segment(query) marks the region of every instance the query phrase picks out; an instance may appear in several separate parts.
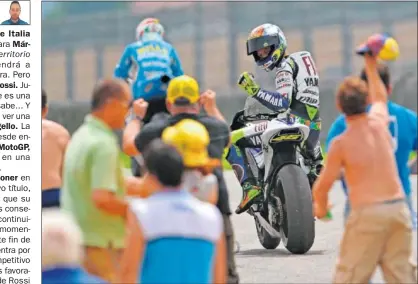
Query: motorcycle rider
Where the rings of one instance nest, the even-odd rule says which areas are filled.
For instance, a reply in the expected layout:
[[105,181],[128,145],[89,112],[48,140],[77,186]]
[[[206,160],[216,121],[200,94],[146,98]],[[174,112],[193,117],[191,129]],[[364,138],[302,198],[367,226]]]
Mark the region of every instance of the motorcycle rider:
[[[258,85],[253,75],[247,72],[241,74],[237,84],[251,97],[272,111],[285,115],[287,119],[291,119],[310,127],[310,133],[305,143],[303,154],[311,166],[311,171],[308,177],[311,184],[319,174],[323,158],[319,140],[321,125],[319,109],[320,104],[319,97],[319,76],[314,62],[311,55],[308,51],[302,51],[290,54],[286,54],[287,44],[285,36],[278,26],[266,23],[252,30],[246,42],[248,56],[252,55],[257,65],[268,72],[272,70],[276,72],[275,80],[276,90],[272,91],[265,90]],[[262,193],[261,189],[245,164],[241,151],[236,145],[232,145],[226,157],[235,170],[236,175],[242,185],[243,197],[235,212],[239,214],[246,211]],[[254,134],[245,134],[242,128],[232,132],[232,142],[234,143],[240,139]],[[260,146],[258,152],[262,151]]]
[[144,123],[148,123],[154,114],[161,112],[167,112],[165,101],[167,84],[170,79],[184,74],[178,55],[173,46],[164,40],[164,28],[160,23],[158,19],[152,18],[147,18],[140,22],[136,29],[136,41],[130,44],[126,47],[120,60],[114,71],[114,76],[132,82],[133,99],[143,98],[149,104],[146,115],[143,120]]
[[[170,79],[184,74],[180,60],[176,51],[173,46],[164,40],[164,28],[157,18],[147,18],[140,22],[136,29],[136,41],[130,44],[126,47],[120,60],[114,71],[114,76],[125,80],[132,85],[133,99],[143,98],[148,104],[146,116],[141,120],[144,125],[149,122],[156,113],[168,113],[165,103],[167,84]],[[133,176],[140,176],[140,168],[135,159],[131,159]],[[136,119],[133,110],[127,118],[127,123],[132,120]]]

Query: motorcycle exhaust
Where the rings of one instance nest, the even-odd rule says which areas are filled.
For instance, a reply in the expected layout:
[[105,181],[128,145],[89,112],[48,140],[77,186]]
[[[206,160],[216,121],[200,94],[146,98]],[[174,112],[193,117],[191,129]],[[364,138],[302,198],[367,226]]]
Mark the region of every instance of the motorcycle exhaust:
[[255,216],[259,222],[262,227],[268,232],[270,236],[278,238],[282,238],[281,237],[280,233],[275,230],[261,215],[259,212],[253,212],[253,216]]

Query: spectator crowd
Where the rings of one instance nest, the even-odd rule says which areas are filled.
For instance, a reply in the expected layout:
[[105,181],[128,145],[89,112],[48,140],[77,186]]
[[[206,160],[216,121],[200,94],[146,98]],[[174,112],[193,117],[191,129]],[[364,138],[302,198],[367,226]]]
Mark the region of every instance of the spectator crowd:
[[[71,137],[64,127],[47,119],[48,104],[46,91],[42,91],[42,204],[43,208],[42,241],[42,283],[239,283],[234,254],[234,238],[227,186],[224,179],[221,160],[225,149],[230,146],[230,130],[216,103],[216,93],[210,90],[201,92],[195,79],[184,74],[169,80],[165,103],[169,113],[159,113],[143,122],[150,104],[142,99],[133,99],[130,87],[123,79],[102,79],[93,89],[91,99],[91,111]],[[367,283],[379,264],[388,283],[416,283],[416,265],[411,262],[412,248],[412,206],[409,180],[409,168],[400,168],[400,163],[407,163],[405,155],[417,150],[416,129],[416,115],[389,102],[390,84],[388,69],[377,61],[373,47],[376,39],[371,37],[362,48],[365,63],[363,75],[346,77],[336,92],[337,106],[343,115],[334,124],[345,124],[331,127],[327,159],[321,172],[313,187],[314,214],[320,220],[328,213],[328,193],[334,182],[343,173],[347,197],[346,223],[335,272],[333,283]],[[392,114],[399,113],[398,122],[403,124],[410,123],[411,127],[397,146],[403,153],[393,152],[393,141],[389,130]],[[141,175],[127,174],[120,160],[121,149],[137,162]],[[117,130],[123,130],[121,146],[116,135]],[[409,146],[400,145],[405,140]]]

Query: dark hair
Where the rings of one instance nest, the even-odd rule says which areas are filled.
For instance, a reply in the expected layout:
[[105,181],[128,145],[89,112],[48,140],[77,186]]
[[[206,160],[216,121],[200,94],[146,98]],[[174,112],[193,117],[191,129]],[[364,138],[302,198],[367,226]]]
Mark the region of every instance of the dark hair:
[[[381,63],[379,63],[377,68],[380,78],[384,84],[387,90],[389,89],[390,85],[390,74],[388,66]],[[364,68],[363,68],[360,75],[360,78],[366,82],[368,82],[366,73]]]
[[148,172],[156,177],[160,183],[164,186],[171,187],[176,187],[180,186],[182,182],[182,178],[184,171],[184,165],[182,157],[178,151],[172,146],[166,144],[159,139],[154,139],[148,146],[145,150],[144,154],[144,158],[145,166]]
[[20,5],[18,6],[21,7],[19,1],[12,1],[10,5],[10,9],[9,7],[10,10],[12,6],[14,4]]
[[42,109],[44,109],[47,105],[47,95],[44,89],[42,89]]
[[366,112],[367,100],[367,86],[365,82],[361,79],[357,77],[352,76],[344,79],[339,88],[337,92],[337,102],[341,108],[343,113],[348,116],[353,115],[364,113]]
[[111,98],[119,97],[122,91],[122,84],[120,84],[124,81],[117,79],[107,79],[109,80],[104,80],[97,83],[93,90],[91,105],[91,110],[94,111],[98,109],[103,106],[108,99]]

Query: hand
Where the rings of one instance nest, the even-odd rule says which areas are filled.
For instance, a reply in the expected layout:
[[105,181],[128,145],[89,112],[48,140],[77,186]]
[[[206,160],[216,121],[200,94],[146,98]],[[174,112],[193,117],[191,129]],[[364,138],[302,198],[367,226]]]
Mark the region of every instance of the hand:
[[373,57],[377,57],[383,60],[396,60],[399,55],[399,48],[398,44],[396,40],[386,34],[374,34],[368,38],[366,42],[356,49],[356,54],[363,55],[367,54]]
[[133,108],[133,113],[138,117],[142,119],[145,117],[147,110],[149,104],[143,99],[142,98],[135,100],[133,103],[132,110]]
[[201,94],[200,99],[200,103],[206,112],[213,110],[217,108],[216,99],[216,92],[215,92],[211,90],[207,90]]
[[255,79],[253,74],[247,72],[243,72],[240,76],[238,80],[238,85],[251,96],[253,96],[257,94],[258,93],[260,89],[259,85],[255,82]]
[[320,206],[316,201],[313,205],[314,209],[314,216],[315,216],[320,220],[325,222],[330,221],[332,220],[332,216],[331,209],[333,207],[330,203],[327,207]]

